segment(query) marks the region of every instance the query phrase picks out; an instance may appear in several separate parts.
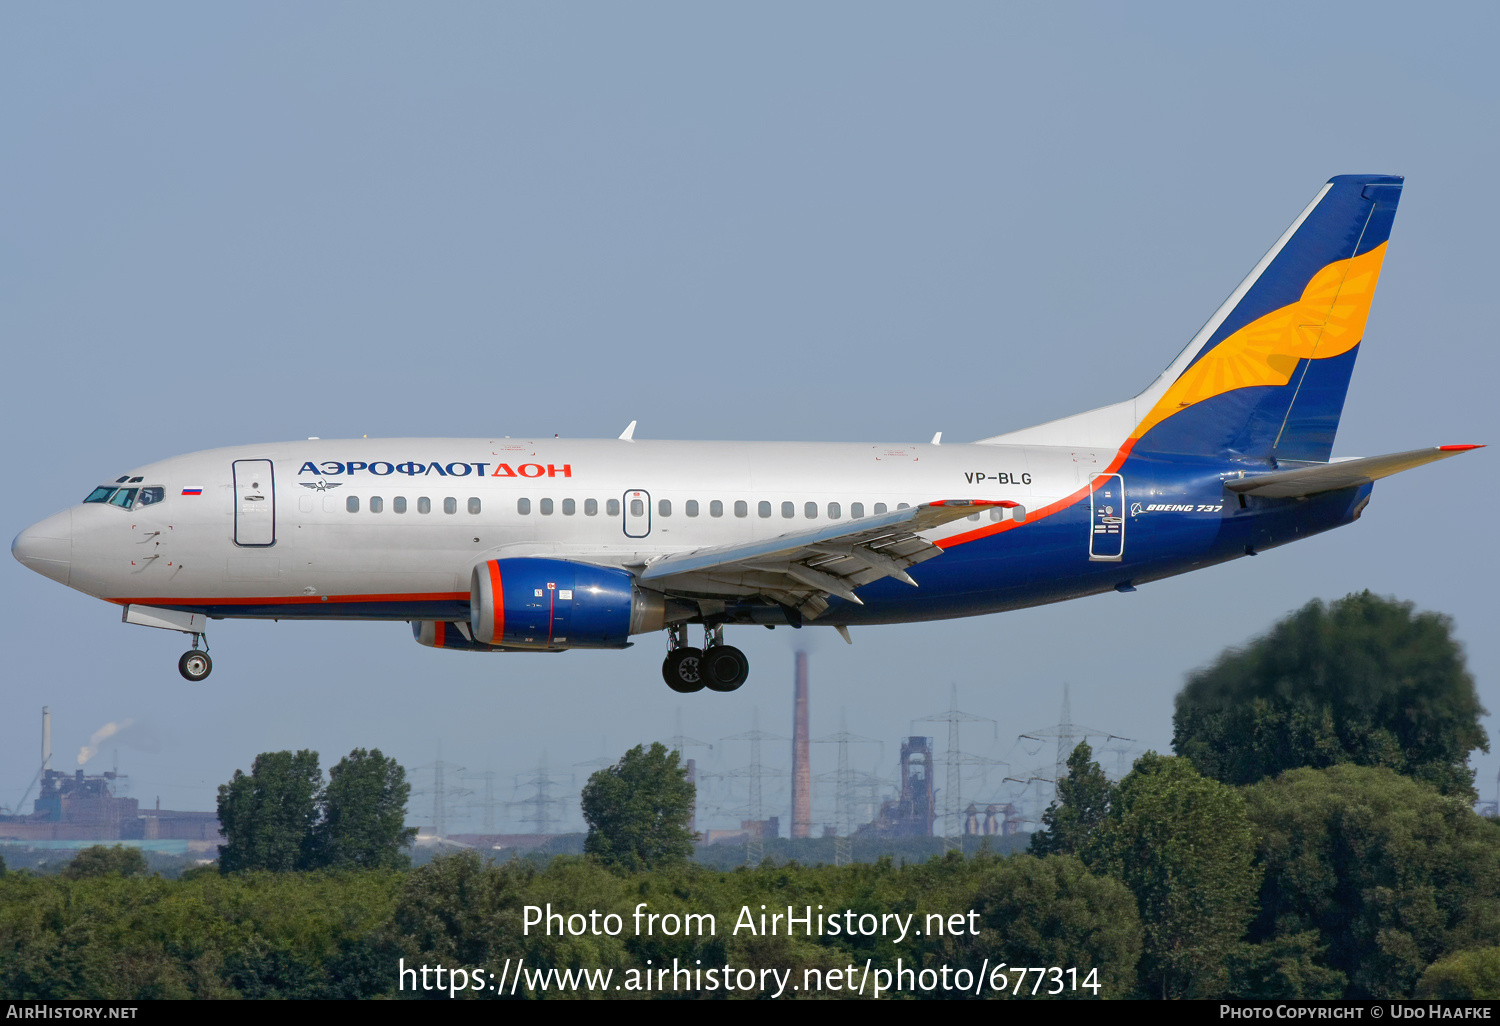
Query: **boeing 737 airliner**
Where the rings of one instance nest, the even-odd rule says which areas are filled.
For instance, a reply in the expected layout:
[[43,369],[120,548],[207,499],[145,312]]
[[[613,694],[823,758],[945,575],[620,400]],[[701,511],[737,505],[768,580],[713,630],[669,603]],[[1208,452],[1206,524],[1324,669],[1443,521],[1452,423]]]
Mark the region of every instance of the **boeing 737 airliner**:
[[[44,576],[122,607],[124,621],[192,634],[178,669],[190,681],[209,675],[205,622],[229,617],[407,620],[421,645],[476,653],[627,647],[633,634],[665,631],[664,678],[675,691],[734,690],[748,677],[746,656],[723,641],[725,625],[832,626],[848,640],[848,627],[986,614],[1118,590],[1248,555],[1355,521],[1370,499],[1373,480],[1478,446],[1443,446],[1368,458],[1331,460],[1332,445],[1403,186],[1399,176],[1357,175],[1333,177],[1159,378],[1133,400],[970,444],[858,444],[635,441],[634,421],[618,439],[314,439],[204,451],[136,467],[93,489],[81,503],[25,529],[11,545],[16,559]],[[690,645],[691,624],[702,625],[703,647]]]

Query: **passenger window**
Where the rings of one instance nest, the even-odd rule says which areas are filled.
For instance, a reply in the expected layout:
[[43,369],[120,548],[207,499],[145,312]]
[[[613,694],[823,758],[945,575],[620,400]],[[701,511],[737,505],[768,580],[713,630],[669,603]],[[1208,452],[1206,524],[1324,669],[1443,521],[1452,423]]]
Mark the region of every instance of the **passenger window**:
[[906,503],[900,503],[897,505],[897,509],[900,510],[909,508],[909,505]]
[[887,512],[887,505],[884,503],[875,503],[873,509],[874,514],[879,515]]
[[989,515],[992,522],[999,522],[1003,517],[1003,509],[996,507],[998,508],[992,508]]
[[757,513],[760,518],[769,518],[772,514],[772,509],[770,501],[759,501],[757,508]]
[[86,503],[99,503],[106,502],[115,490],[114,486],[99,486],[94,489],[84,501]]
[[393,497],[393,512],[399,514],[403,514],[407,512],[407,501],[405,497],[401,496]]
[[607,500],[606,511],[607,515],[611,517],[619,516],[621,508],[619,499],[612,499]]
[[574,499],[570,498],[565,498],[562,502],[561,506],[563,515],[568,516],[572,516],[576,514],[576,503]]
[[143,506],[157,503],[163,500],[164,496],[164,487],[149,487],[141,489],[138,505]]
[[419,497],[417,501],[417,509],[419,514],[429,514],[431,511],[431,502],[429,497]]
[[711,501],[709,509],[711,517],[723,517],[724,509],[722,501],[718,500]]
[[531,503],[529,498],[519,498],[517,501],[517,511],[519,515],[529,515],[531,512]]
[[781,516],[789,520],[795,516],[795,504],[790,501],[783,501],[781,505]]
[[585,499],[584,508],[584,512],[586,516],[596,516],[598,513],[598,503],[596,499]]
[[552,515],[554,512],[554,504],[552,498],[542,498],[539,503],[539,512],[543,515]]
[[966,518],[971,521],[976,521],[976,522],[980,520],[980,513],[976,512],[976,513],[971,514]]
[[455,514],[457,511],[457,500],[453,497],[445,497],[443,503],[443,509],[446,514]]
[[687,500],[685,504],[685,514],[689,517],[697,517],[699,514],[699,504],[697,500]]
[[[748,516],[748,503],[742,500],[737,500],[734,505],[734,513],[736,517],[743,518]],[[768,513],[763,515],[769,515]]]
[[841,518],[841,505],[837,502],[830,502],[828,505],[828,517],[835,520]]
[[372,513],[379,513],[383,511],[383,499],[379,496],[370,497],[369,504],[369,511]]
[[662,517],[670,516],[672,511],[672,504],[670,500],[663,499],[659,501],[659,515],[664,516]]
[[863,518],[865,514],[864,508],[864,504],[859,502],[851,503],[851,517],[855,519]]
[[359,512],[360,505],[358,496],[351,495],[346,498],[346,510],[351,513],[355,513]]
[[481,511],[481,500],[477,497],[469,497],[467,501],[467,510],[470,515],[478,515]]
[[110,499],[110,504],[126,509],[131,509],[139,489],[133,488],[124,488],[116,491]]
[[644,504],[642,499],[632,499],[630,506],[630,515],[633,517],[639,517],[644,516]]
[[804,506],[804,514],[807,519],[816,519],[818,516],[818,504],[815,502],[806,502]]

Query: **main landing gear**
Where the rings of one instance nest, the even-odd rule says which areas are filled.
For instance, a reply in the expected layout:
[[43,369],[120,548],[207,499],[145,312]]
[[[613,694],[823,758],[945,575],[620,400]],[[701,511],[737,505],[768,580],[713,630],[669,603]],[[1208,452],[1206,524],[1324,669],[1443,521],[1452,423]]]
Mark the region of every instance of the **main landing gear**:
[[[193,649],[183,654],[179,659],[178,668],[181,675],[187,680],[195,683],[206,679],[212,671],[212,662],[207,650],[206,636],[200,634],[193,634]],[[204,646],[203,651],[198,649],[201,640]]]
[[671,647],[663,663],[663,677],[669,688],[680,693],[692,693],[706,688],[720,692],[730,692],[739,688],[748,677],[748,658],[737,648],[723,644],[722,625],[705,628],[705,643],[702,649],[687,645],[687,625],[672,627],[669,635]]

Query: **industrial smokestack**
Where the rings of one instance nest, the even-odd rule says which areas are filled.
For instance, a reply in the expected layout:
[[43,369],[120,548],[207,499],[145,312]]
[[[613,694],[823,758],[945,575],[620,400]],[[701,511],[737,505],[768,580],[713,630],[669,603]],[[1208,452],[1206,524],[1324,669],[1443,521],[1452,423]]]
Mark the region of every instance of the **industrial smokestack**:
[[794,723],[792,762],[793,799],[791,833],[792,838],[808,838],[811,833],[811,817],[809,747],[809,696],[806,652],[798,651],[795,656]]
[[50,711],[49,707],[44,706],[42,712],[42,768],[43,772],[50,768],[50,761],[52,752],[51,739]]

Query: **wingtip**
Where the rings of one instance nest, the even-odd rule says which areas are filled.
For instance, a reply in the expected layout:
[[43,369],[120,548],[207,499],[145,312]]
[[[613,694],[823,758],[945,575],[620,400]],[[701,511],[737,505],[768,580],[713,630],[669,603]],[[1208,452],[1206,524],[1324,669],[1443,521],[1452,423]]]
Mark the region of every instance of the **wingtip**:
[[1486,444],[1460,444],[1456,445],[1445,445],[1438,447],[1442,451],[1451,451],[1455,452],[1462,451],[1466,451],[1486,447]]

